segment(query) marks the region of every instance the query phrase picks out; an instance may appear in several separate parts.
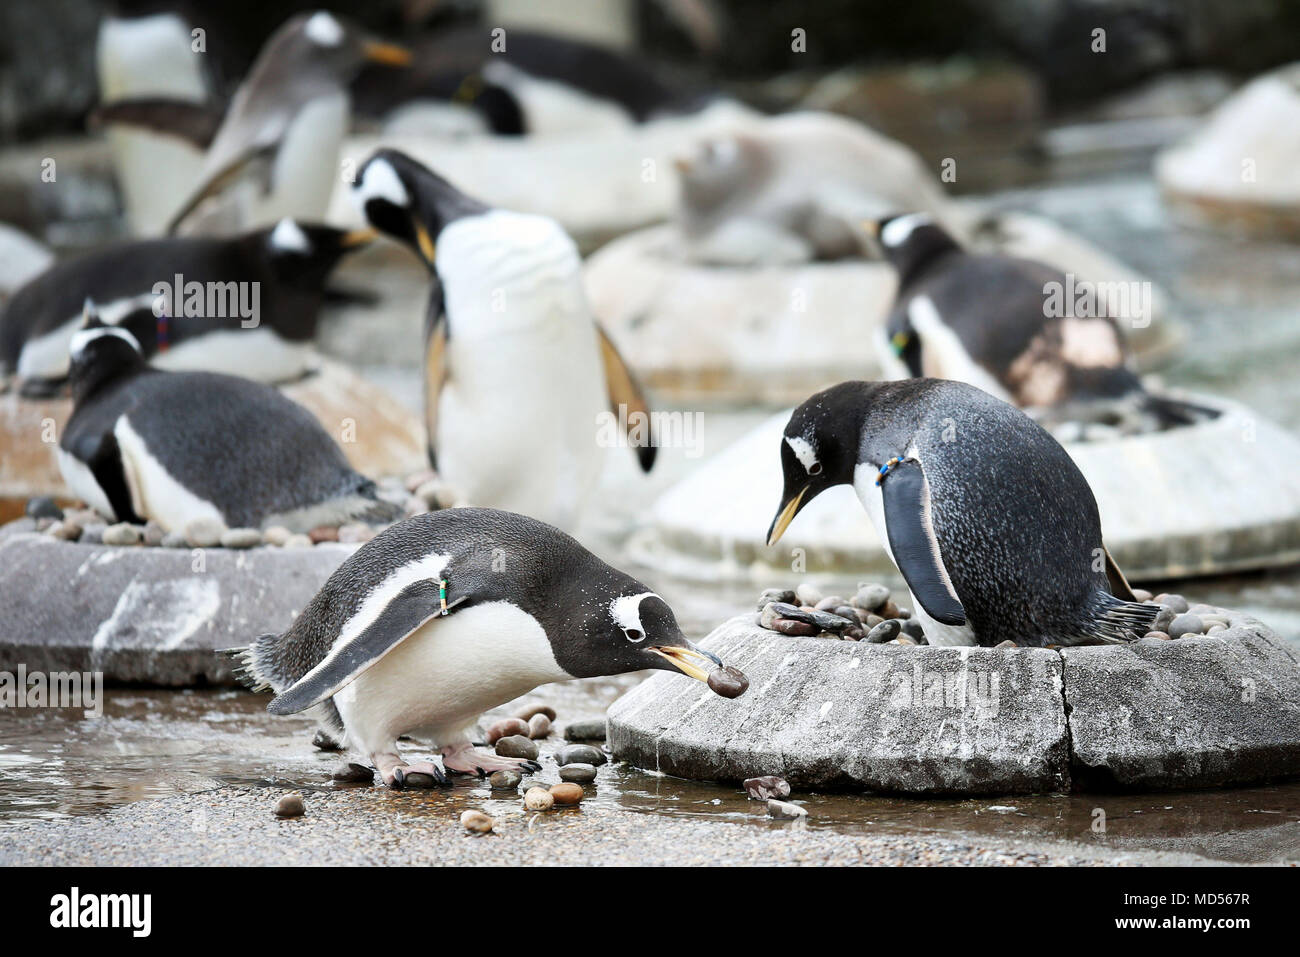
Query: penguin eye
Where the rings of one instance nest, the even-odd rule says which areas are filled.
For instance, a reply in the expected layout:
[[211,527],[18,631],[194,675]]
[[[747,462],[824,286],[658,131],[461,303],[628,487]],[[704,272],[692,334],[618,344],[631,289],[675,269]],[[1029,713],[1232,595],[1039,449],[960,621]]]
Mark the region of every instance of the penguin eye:
[[634,628],[624,629],[627,639],[632,642],[639,642],[644,639],[645,636],[643,632]]
[[823,467],[820,462],[815,462],[809,467],[808,471],[810,475],[818,475],[822,473]]

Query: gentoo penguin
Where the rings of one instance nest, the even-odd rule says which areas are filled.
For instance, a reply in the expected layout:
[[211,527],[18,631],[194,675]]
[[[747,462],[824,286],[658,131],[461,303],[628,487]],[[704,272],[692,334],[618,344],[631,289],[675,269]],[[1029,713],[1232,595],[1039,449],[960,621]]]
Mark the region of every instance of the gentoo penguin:
[[1209,411],[1147,393],[1131,367],[1131,358],[1117,320],[1103,307],[1093,316],[1075,316],[1072,301],[1062,315],[1053,315],[1051,291],[1074,288],[1064,272],[1048,264],[997,254],[968,253],[928,212],[915,212],[866,223],[899,276],[898,293],[877,346],[888,377],[928,376],[965,381],[1020,407],[1070,407],[1070,414],[1078,414],[1080,406],[1092,401],[1132,398],[1134,406],[1157,417],[1160,424],[1186,423]]
[[328,276],[343,255],[370,240],[373,230],[347,231],[285,219],[272,227],[229,238],[175,237],[123,242],[55,264],[17,291],[0,314],[0,365],[19,374],[25,395],[46,395],[57,389],[67,376],[70,343],[80,323],[82,306],[87,299],[94,301],[101,321],[130,330],[146,356],[162,369],[219,371],[267,382],[287,381],[303,375],[314,357],[311,348]]
[[655,457],[648,406],[614,345],[593,319],[585,294],[578,251],[569,236],[552,219],[492,208],[468,196],[403,153],[382,149],[364,163],[354,185],[354,195],[373,227],[410,245],[428,266],[434,281],[426,318],[425,413],[431,462],[445,480],[473,502],[523,513],[571,529],[603,463],[599,423],[612,416],[647,472]]
[[[477,752],[468,735],[479,715],[545,683],[652,669],[680,671],[699,680],[709,679],[704,667],[722,666],[716,655],[698,649],[683,635],[669,606],[648,587],[596,558],[573,538],[533,518],[488,508],[460,508],[418,515],[386,529],[344,561],[284,633],[259,636],[247,649],[234,649],[245,682],[255,690],[274,690],[269,712],[284,715],[312,710],[327,732],[370,759],[390,787],[446,784],[445,771],[480,775],[507,768],[538,768],[533,762]],[[442,752],[442,769],[431,763],[409,763],[397,752],[397,739],[408,732],[427,739]]]
[[[247,77],[237,91],[207,151],[200,180],[169,221],[166,231],[173,232],[211,198],[220,196],[217,224],[225,231],[270,223],[284,217],[322,219],[338,175],[338,151],[349,120],[347,85],[368,59],[397,66],[409,63],[409,51],[365,36],[358,28],[329,12],[299,14],[286,22],[268,39]],[[145,122],[141,114],[104,112],[104,119]],[[158,123],[165,124],[170,115],[163,109]],[[209,223],[203,231],[218,231]]]
[[214,373],[157,371],[147,366],[137,341],[126,329],[101,323],[88,303],[85,327],[72,338],[71,382],[74,407],[58,447],[58,463],[68,487],[87,504],[111,519],[140,523],[151,519],[169,531],[181,531],[191,519],[214,519],[234,528],[280,525],[299,531],[350,520],[389,521],[399,516],[396,507],[377,499],[374,484],[351,469],[341,451],[312,415],[268,385]]
[[924,378],[889,382],[845,382],[814,395],[795,410],[786,426],[780,452],[784,481],[783,498],[767,538],[774,545],[801,508],[831,485],[852,484],[886,551],[913,592],[918,617],[931,645],[996,645],[1005,639],[1032,646],[1128,642],[1148,632],[1159,607],[1138,603],[1103,545],[1097,506],[1087,482],[1061,445],[1023,412],[966,383]]

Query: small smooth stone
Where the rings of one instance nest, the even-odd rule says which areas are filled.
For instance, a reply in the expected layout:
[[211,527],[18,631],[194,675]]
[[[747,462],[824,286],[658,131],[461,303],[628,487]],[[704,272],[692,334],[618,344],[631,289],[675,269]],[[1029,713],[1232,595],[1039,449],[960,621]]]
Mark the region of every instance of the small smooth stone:
[[571,806],[580,804],[585,796],[583,788],[578,784],[570,782],[564,782],[550,787],[550,794],[557,805]]
[[775,799],[768,799],[767,804],[767,814],[774,819],[794,820],[807,817],[808,812],[801,806]]
[[338,542],[346,544],[362,544],[369,541],[375,537],[376,533],[375,529],[363,523],[349,523],[339,527],[338,532]]
[[732,699],[739,697],[745,693],[749,686],[749,682],[746,676],[738,669],[732,666],[725,666],[715,669],[709,673],[707,683],[710,689],[722,697]]
[[824,597],[822,590],[812,583],[805,582],[797,586],[795,590],[797,601],[802,605],[809,606],[813,606]]
[[901,635],[893,642],[902,645],[916,646],[918,644],[915,639],[908,635]]
[[1144,638],[1165,641],[1170,640],[1170,636],[1166,633],[1161,631],[1150,631],[1144,635]]
[[535,786],[528,789],[524,797],[524,804],[527,809],[533,811],[549,811],[554,805],[556,801],[548,789]]
[[1152,592],[1142,589],[1136,589],[1132,589],[1135,601],[1144,602],[1151,601],[1153,597]]
[[756,607],[756,610],[762,611],[765,606],[773,602],[794,603],[797,599],[795,591],[787,589],[770,588],[764,590],[759,597]]
[[761,609],[759,622],[761,627],[770,630],[775,630],[775,622],[779,616],[776,611],[777,603],[773,602],[769,602]]
[[526,725],[528,732],[528,736],[532,739],[537,740],[544,739],[549,736],[552,726],[550,719],[544,714],[540,713],[530,718]]
[[1203,616],[1207,614],[1219,614],[1219,609],[1206,603],[1197,603],[1190,606],[1188,610],[1192,613]]
[[593,765],[582,763],[576,763],[563,766],[559,771],[559,775],[562,781],[580,784],[590,783],[595,780],[597,773],[596,769]]
[[888,619],[873,628],[868,633],[865,640],[869,643],[878,644],[891,641],[898,637],[901,631],[901,622],[895,619]]
[[342,750],[341,744],[323,731],[317,730],[310,743],[316,748],[322,751],[337,751]]
[[564,732],[564,738],[570,741],[584,741],[605,740],[607,733],[607,727],[605,719],[594,719],[567,723]]
[[1205,627],[1200,617],[1186,612],[1177,616],[1170,625],[1168,633],[1172,639],[1177,639],[1190,634],[1199,634],[1203,632]]
[[847,620],[851,622],[855,622],[859,621],[857,610],[850,606],[845,604],[841,604],[829,609],[830,613]]
[[1213,625],[1221,625],[1226,628],[1229,624],[1228,618],[1223,615],[1215,613],[1199,613],[1199,616],[1207,628]]
[[1153,621],[1151,628],[1153,630],[1168,632],[1172,623],[1178,614],[1171,608],[1163,605]]
[[782,603],[774,603],[773,609],[777,617],[810,623],[820,630],[838,632],[854,623],[853,619],[848,619],[826,612],[811,608],[797,607]]
[[1216,624],[1209,627],[1205,634],[1208,636],[1213,636],[1225,633],[1229,629],[1222,625]]
[[36,532],[47,532],[58,520],[53,518],[45,517],[38,519],[34,519]]
[[311,538],[305,534],[292,534],[285,542],[283,547],[288,548],[310,548],[313,544]]
[[495,823],[492,817],[478,810],[470,809],[463,812],[460,817],[460,824],[472,833],[486,834],[492,831]]
[[286,527],[277,525],[269,527],[263,531],[262,536],[263,542],[268,545],[279,547],[283,547],[288,541],[292,537],[293,533]]
[[1178,614],[1186,613],[1189,609],[1189,604],[1186,598],[1180,595],[1167,593],[1155,596],[1155,601],[1161,605],[1170,607]]
[[50,496],[38,496],[29,499],[26,504],[25,512],[26,516],[37,520],[45,518],[60,520],[64,517],[64,512]]
[[192,520],[185,525],[184,532],[187,544],[191,547],[198,548],[216,547],[220,544],[221,538],[227,527],[222,523],[212,519],[200,518]]
[[884,621],[884,618],[876,614],[859,610],[859,619],[868,629],[872,628]]
[[992,647],[996,648],[1013,648],[1017,647],[1016,643],[1009,639],[1000,642],[996,645]]
[[64,520],[73,521],[82,526],[102,521],[102,517],[95,510],[86,508],[71,508],[64,511]]
[[493,772],[489,777],[489,785],[494,790],[516,790],[521,782],[523,776],[521,772],[513,769],[504,769]]
[[494,723],[487,729],[486,740],[488,744],[494,744],[502,738],[513,735],[528,736],[529,728],[528,723],[518,718],[505,718]]
[[850,604],[859,609],[874,613],[890,599],[890,590],[881,584],[869,583],[860,585],[858,591],[850,601]]
[[55,538],[64,541],[75,541],[79,539],[83,530],[80,524],[65,517],[63,520],[55,522],[46,533]]
[[886,601],[876,612],[886,619],[901,619],[901,611],[893,601]]
[[448,509],[454,507],[457,500],[457,496],[454,490],[441,481],[436,479],[422,484],[414,492],[415,497],[419,498],[431,510]]
[[262,544],[262,534],[260,530],[253,528],[233,528],[223,533],[220,539],[222,547],[232,549],[246,549],[255,547]]
[[184,548],[188,547],[188,543],[184,534],[179,532],[169,532],[163,536],[159,544],[162,548]]
[[496,741],[495,748],[496,754],[507,757],[520,758],[528,760],[536,760],[540,752],[537,744],[525,736],[521,735],[511,735]]
[[860,626],[852,626],[843,631],[840,636],[842,640],[849,641],[860,641],[866,637],[866,630]]
[[106,528],[103,534],[103,543],[107,545],[120,546],[131,546],[139,544],[142,536],[140,527],[126,523],[117,523]]
[[601,749],[585,744],[568,744],[555,751],[553,757],[558,765],[563,766],[574,764],[588,764],[594,766],[599,766],[606,763],[607,757]]
[[783,799],[789,797],[791,793],[791,787],[785,779],[775,775],[770,775],[746,779],[743,783],[744,788],[751,800],[767,801],[771,799]]
[[102,544],[103,539],[103,535],[108,526],[103,523],[91,523],[83,527],[81,536],[79,540],[83,544]]
[[295,792],[284,795],[280,798],[275,808],[276,817],[291,818],[301,816],[305,813],[305,805],[301,794]]
[[151,520],[146,523],[143,530],[142,540],[144,545],[148,547],[160,547],[167,534],[166,530],[159,524]]
[[331,776],[334,781],[342,783],[372,783],[374,779],[374,773],[371,768],[352,762],[346,762],[338,767]]
[[912,612],[908,607],[897,606],[897,618],[904,621],[911,620],[912,616]]
[[899,621],[902,633],[911,637],[921,643],[926,643],[923,627],[918,619],[907,619]]
[[308,536],[314,545],[324,542],[337,542],[339,539],[339,531],[337,527],[327,526],[319,526],[308,531]]
[[557,714],[554,708],[544,704],[534,704],[525,706],[514,716],[525,722],[531,720],[536,714],[543,714],[553,722],[557,719]]
[[773,624],[773,630],[788,636],[812,637],[818,634],[819,630],[815,625],[806,622],[783,618],[777,618]]
[[841,596],[831,596],[825,597],[818,602],[814,604],[814,608],[819,611],[834,612],[837,607],[847,604]]

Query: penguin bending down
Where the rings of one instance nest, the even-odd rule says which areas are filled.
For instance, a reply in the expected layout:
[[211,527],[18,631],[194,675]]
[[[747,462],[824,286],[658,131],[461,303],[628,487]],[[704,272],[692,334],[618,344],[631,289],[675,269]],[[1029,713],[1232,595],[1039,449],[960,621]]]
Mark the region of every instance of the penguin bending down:
[[929,376],[967,382],[1020,407],[1069,407],[1070,415],[1086,414],[1088,402],[1129,399],[1138,411],[1154,416],[1159,427],[1191,423],[1214,413],[1210,410],[1148,393],[1131,367],[1131,357],[1118,323],[1101,302],[1094,316],[1074,316],[1071,303],[1063,315],[1049,315],[1049,290],[1074,288],[1066,273],[1044,263],[1002,255],[969,253],[925,211],[888,217],[866,226],[875,232],[886,260],[894,266],[899,278],[898,292],[877,346],[888,377]]
[[377,498],[374,483],[352,470],[339,448],[311,414],[269,386],[240,378],[201,372],[165,372],[149,368],[134,337],[124,328],[102,324],[88,307],[87,326],[73,337],[71,379],[74,407],[58,448],[58,464],[69,489],[87,504],[112,520],[140,523],[151,519],[169,531],[181,531],[192,519],[214,519],[232,528],[283,525],[297,532],[350,520],[392,521],[401,510]]
[[886,551],[914,594],[917,615],[931,645],[995,645],[1006,639],[1032,646],[1129,642],[1149,632],[1159,606],[1138,603],[1103,544],[1097,505],[1085,478],[1060,444],[1024,413],[967,383],[924,378],[889,382],[845,382],[812,396],[795,410],[786,426],[780,453],[785,482],[782,502],[767,538],[774,545],[801,508],[831,485],[852,484]]
[[365,162],[356,179],[354,194],[372,226],[411,246],[430,270],[433,282],[426,318],[425,415],[431,464],[473,503],[521,512],[565,528],[572,527],[604,463],[598,425],[606,416],[621,425],[645,472],[656,457],[647,402],[613,343],[593,319],[583,286],[580,257],[572,240],[553,219],[492,208],[467,196],[405,154],[382,149]]
[[481,775],[505,768],[538,767],[532,762],[476,752],[468,735],[480,714],[548,682],[653,669],[677,671],[707,681],[706,667],[722,665],[715,655],[698,649],[683,635],[669,606],[646,586],[598,559],[571,537],[535,519],[494,509],[460,508],[418,515],[386,529],[344,561],[284,633],[263,635],[245,649],[232,649],[248,686],[277,693],[267,708],[273,715],[312,711],[328,732],[369,758],[389,786],[445,784],[444,770],[430,763],[409,764],[397,751],[397,739],[407,732],[432,739],[446,771]]
[[347,231],[285,219],[272,227],[229,238],[176,237],[126,242],[55,264],[22,286],[0,311],[0,366],[18,373],[24,395],[52,395],[68,376],[69,346],[80,324],[82,307],[88,299],[99,304],[96,312],[102,322],[128,330],[153,364],[164,369],[220,371],[266,382],[290,381],[306,372],[313,358],[311,347],[328,278],[342,256],[371,240],[373,230]]

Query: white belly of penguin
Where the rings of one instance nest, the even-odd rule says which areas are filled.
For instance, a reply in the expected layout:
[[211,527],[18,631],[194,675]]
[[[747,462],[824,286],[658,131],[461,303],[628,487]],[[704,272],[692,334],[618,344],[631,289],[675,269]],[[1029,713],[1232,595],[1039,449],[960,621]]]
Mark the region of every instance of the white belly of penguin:
[[[869,464],[859,464],[855,469],[853,486],[856,494],[867,513],[885,552],[891,562],[897,567],[889,541],[883,503],[883,489],[875,483],[879,470]],[[973,631],[969,625],[955,626],[940,623],[931,618],[913,595],[911,605],[914,614],[921,624],[929,644],[937,646],[972,646],[977,644]]]
[[533,617],[511,603],[500,601],[476,605],[428,622],[333,697],[353,746],[367,753],[390,746],[399,735],[417,732],[439,746],[463,740],[466,732],[484,711],[502,704],[545,683],[573,678],[558,665],[546,634]]

